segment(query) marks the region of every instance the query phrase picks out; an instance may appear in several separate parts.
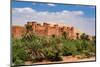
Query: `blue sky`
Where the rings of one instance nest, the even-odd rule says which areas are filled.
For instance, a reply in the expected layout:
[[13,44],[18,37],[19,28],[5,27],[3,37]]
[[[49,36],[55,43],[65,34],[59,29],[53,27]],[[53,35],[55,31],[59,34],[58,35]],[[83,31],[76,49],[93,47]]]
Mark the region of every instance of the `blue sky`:
[[86,17],[95,17],[95,6],[90,6],[76,5],[71,5],[59,4],[55,4],[55,7],[50,6],[45,3],[35,3],[35,4],[32,2],[15,2],[13,3],[12,4],[13,9],[14,8],[18,7],[16,8],[20,7],[21,8],[26,7],[30,7],[38,11],[43,11],[56,12],[64,10],[74,11],[72,10],[76,11],[80,10],[84,11]]
[[[28,21],[32,21],[33,20],[38,21],[39,19],[39,22],[53,22],[57,23],[57,22],[61,24],[61,23],[66,24],[72,25],[73,26],[77,28],[82,30],[84,32],[91,35],[95,35],[95,6],[90,6],[76,5],[60,4],[48,3],[44,3],[28,2],[14,2],[16,1],[12,2],[12,23],[15,24],[23,25],[24,24]],[[21,12],[22,11],[24,12]]]

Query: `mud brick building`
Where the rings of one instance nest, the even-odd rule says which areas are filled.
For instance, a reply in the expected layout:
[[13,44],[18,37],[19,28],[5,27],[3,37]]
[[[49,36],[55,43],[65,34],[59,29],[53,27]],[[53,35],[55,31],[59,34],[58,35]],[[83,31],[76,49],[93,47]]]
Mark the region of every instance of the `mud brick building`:
[[15,38],[20,38],[26,30],[25,27],[26,25],[31,25],[32,27],[32,29],[33,33],[34,33],[41,36],[52,36],[53,35],[58,36],[62,36],[62,33],[65,32],[67,33],[68,37],[68,38],[72,39],[76,39],[77,38],[77,34],[78,32],[80,36],[80,32],[72,26],[65,26],[67,25],[64,26],[56,24],[52,24],[54,25],[46,23],[40,24],[34,21],[35,22],[27,22],[27,24],[26,23],[24,27],[18,26],[12,26],[12,36]]
[[12,37],[16,38],[20,38],[23,34],[25,31],[25,27],[19,26],[12,26],[11,31]]

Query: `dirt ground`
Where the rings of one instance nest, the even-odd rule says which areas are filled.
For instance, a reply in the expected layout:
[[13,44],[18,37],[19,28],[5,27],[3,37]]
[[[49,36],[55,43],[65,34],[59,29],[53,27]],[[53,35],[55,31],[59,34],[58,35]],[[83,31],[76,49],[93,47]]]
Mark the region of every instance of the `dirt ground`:
[[25,62],[26,65],[35,64],[45,64],[52,63],[56,63],[69,62],[74,62],[87,61],[95,61],[95,57],[88,58],[80,59],[76,57],[70,56],[66,56],[62,57],[63,59],[63,61],[59,61],[53,62],[45,60],[44,60],[41,62],[33,63],[30,61]]

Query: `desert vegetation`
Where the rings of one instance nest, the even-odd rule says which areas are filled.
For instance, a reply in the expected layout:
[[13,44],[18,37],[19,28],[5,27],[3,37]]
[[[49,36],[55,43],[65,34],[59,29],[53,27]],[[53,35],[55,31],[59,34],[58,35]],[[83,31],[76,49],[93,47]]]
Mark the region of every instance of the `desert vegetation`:
[[41,62],[44,60],[47,60],[52,62],[57,61],[63,61],[63,56],[71,56],[75,57],[78,56],[76,57],[80,59],[84,58],[95,57],[95,49],[96,45],[95,42],[95,38],[94,36],[92,40],[89,40],[88,35],[87,35],[84,33],[82,34],[80,39],[79,40],[78,36],[76,40],[69,39],[67,36],[68,34],[64,32],[63,33],[61,37],[56,37],[58,36],[53,35],[50,37],[43,36],[39,36],[35,34],[32,32],[31,31],[31,27],[26,26],[28,27],[26,27],[27,31],[27,32],[23,34],[22,38],[18,39],[16,39],[12,37],[12,53],[13,59],[12,57],[13,63],[13,64],[17,65],[21,65],[25,64],[26,61],[31,61],[32,63]]

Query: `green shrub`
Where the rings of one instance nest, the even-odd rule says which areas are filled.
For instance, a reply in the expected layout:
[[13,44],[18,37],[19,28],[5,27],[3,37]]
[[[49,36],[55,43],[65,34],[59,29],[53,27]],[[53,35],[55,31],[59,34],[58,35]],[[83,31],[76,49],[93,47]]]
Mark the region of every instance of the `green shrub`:
[[27,35],[23,35],[22,38],[23,39],[12,39],[12,46],[13,50],[12,48],[13,62],[15,64],[23,64],[27,61],[32,61],[33,63],[35,62],[39,62],[44,60],[55,61],[59,61],[63,60],[62,57],[63,56],[67,56],[71,55],[73,56],[77,55],[81,55],[85,57],[85,56],[90,57],[95,56],[95,42],[93,41],[82,39],[75,40],[71,40],[67,38],[62,37],[58,37],[54,36],[50,37],[38,36],[34,34],[28,33],[25,34]]
[[25,60],[26,61],[29,57],[28,54],[27,54],[23,45],[20,39],[15,39],[17,40],[14,39],[12,43],[13,43],[12,48],[13,48],[12,51],[13,51],[12,54],[13,58],[12,59],[15,64],[23,64]]

